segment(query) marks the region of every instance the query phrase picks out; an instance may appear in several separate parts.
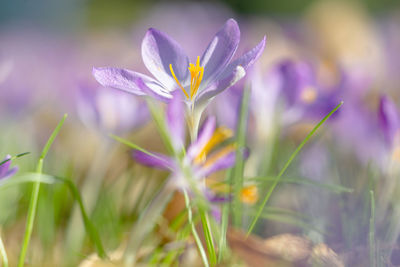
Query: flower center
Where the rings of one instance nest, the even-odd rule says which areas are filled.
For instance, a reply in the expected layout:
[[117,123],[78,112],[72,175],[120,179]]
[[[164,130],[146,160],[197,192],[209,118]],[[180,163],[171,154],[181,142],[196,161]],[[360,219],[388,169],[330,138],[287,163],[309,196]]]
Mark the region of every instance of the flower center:
[[300,96],[301,100],[307,104],[311,104],[315,101],[317,97],[317,93],[315,89],[312,87],[307,87],[306,89],[302,91]]
[[199,164],[205,161],[207,156],[212,149],[216,146],[220,144],[229,138],[233,136],[233,132],[229,129],[224,127],[220,127],[215,130],[215,131],[212,136],[198,154],[194,160],[196,164]]
[[204,67],[200,67],[200,57],[198,56],[197,58],[196,65],[190,63],[188,68],[191,76],[190,83],[190,96],[188,93],[185,89],[181,84],[176,76],[172,67],[172,64],[169,65],[171,73],[176,82],[183,92],[187,98],[187,99],[192,101],[197,92],[203,77],[204,71]]
[[396,162],[400,162],[400,146],[399,146],[395,147],[395,148],[392,153],[392,159],[396,161]]
[[251,205],[257,202],[259,197],[258,190],[256,186],[254,185],[250,185],[252,186],[247,186],[242,188],[240,192],[240,199],[243,203]]

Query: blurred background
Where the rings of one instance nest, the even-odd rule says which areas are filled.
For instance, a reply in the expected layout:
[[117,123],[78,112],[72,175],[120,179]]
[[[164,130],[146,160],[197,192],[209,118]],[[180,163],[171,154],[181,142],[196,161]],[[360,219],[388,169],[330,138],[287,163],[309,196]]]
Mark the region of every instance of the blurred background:
[[[123,136],[148,149],[164,151],[143,99],[114,89],[100,87],[92,75],[92,67],[111,66],[130,69],[148,74],[141,59],[141,42],[148,28],[153,27],[167,33],[181,44],[193,62],[228,18],[236,18],[242,31],[238,54],[250,49],[266,34],[267,44],[264,53],[243,81],[215,98],[204,114],[216,115],[219,124],[236,129],[244,87],[251,88],[247,141],[251,152],[245,168],[246,184],[258,183],[260,196],[264,195],[272,180],[257,181],[254,177],[272,177],[277,174],[291,153],[316,123],[341,101],[345,104],[311,140],[290,168],[272,198],[270,214],[257,227],[255,234],[263,238],[286,232],[308,237],[314,244],[325,243],[335,251],[348,266],[368,266],[369,260],[370,190],[375,193],[377,258],[380,263],[400,266],[398,238],[400,230],[399,174],[400,150],[399,134],[400,124],[400,2],[396,0],[349,0],[244,1],[236,0],[204,1],[112,1],[102,0],[34,1],[16,0],[1,2],[0,10],[0,157],[26,152],[31,153],[15,161],[20,173],[33,171],[43,145],[64,113],[68,113],[69,117],[45,162],[45,172],[72,180],[78,186],[91,217],[99,230],[108,250],[117,252],[124,243],[131,227],[168,174],[143,167],[133,161],[129,149],[109,138],[110,133]],[[41,189],[37,219],[29,257],[33,266],[75,265],[84,261],[94,250],[85,234],[79,212],[72,196],[64,184],[44,185]],[[0,231],[12,264],[17,259],[32,185],[24,184],[0,190]],[[256,206],[249,205],[248,217],[243,219],[246,226]],[[143,259],[151,258],[151,253],[143,252]]]

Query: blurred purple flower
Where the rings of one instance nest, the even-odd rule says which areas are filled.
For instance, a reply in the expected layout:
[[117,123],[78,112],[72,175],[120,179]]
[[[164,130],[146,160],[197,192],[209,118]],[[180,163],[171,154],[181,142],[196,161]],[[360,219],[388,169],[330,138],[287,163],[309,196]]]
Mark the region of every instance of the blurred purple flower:
[[398,110],[395,104],[386,96],[381,96],[379,105],[378,116],[379,124],[385,139],[386,144],[391,147],[393,146],[397,138],[399,138],[400,130],[400,115]]
[[303,61],[284,60],[277,65],[275,71],[276,75],[280,75],[280,90],[285,99],[287,105],[287,109],[284,114],[283,121],[287,124],[294,122],[301,118],[319,119],[335,107],[340,101],[340,95],[342,91],[340,89],[341,83],[337,84],[335,88],[326,88],[317,82],[316,71],[311,65]]
[[[168,105],[166,118],[168,130],[173,144],[174,152],[175,156],[168,156],[157,153],[149,154],[136,150],[132,153],[135,160],[144,165],[155,168],[171,171],[174,188],[179,190],[190,189],[191,181],[203,191],[206,197],[210,200],[222,200],[219,198],[215,198],[215,194],[207,190],[204,185],[204,179],[214,172],[228,168],[235,164],[236,148],[234,144],[227,145],[217,149],[216,148],[233,136],[233,131],[223,127],[216,128],[216,121],[214,117],[207,118],[200,129],[197,139],[188,146],[186,153],[182,153],[185,140],[185,122],[183,114],[184,105],[180,94],[174,93],[174,96]],[[248,154],[246,150],[245,154],[246,158]]]
[[8,178],[12,176],[18,171],[18,167],[14,167],[10,169],[11,161],[11,156],[9,155],[7,155],[4,160],[0,162],[0,180]]
[[144,124],[149,117],[149,113],[146,104],[135,96],[125,94],[126,93],[101,87],[97,87],[97,88],[86,85],[79,87],[77,106],[78,104],[78,113],[84,123],[92,127],[99,128],[104,131],[110,132],[124,132],[132,130]]
[[145,65],[157,80],[142,74],[130,70],[106,67],[93,69],[93,74],[97,81],[104,86],[120,89],[138,95],[148,95],[168,103],[172,97],[172,91],[181,90],[186,97],[185,101],[189,104],[200,103],[205,103],[213,97],[234,84],[244,76],[246,69],[252,65],[259,57],[265,48],[265,38],[255,47],[237,59],[231,62],[232,57],[237,49],[240,38],[240,30],[235,20],[229,19],[208,45],[201,58],[197,57],[196,64],[189,64],[189,60],[186,54],[177,42],[161,31],[151,28],[147,32],[142,43],[142,57]]

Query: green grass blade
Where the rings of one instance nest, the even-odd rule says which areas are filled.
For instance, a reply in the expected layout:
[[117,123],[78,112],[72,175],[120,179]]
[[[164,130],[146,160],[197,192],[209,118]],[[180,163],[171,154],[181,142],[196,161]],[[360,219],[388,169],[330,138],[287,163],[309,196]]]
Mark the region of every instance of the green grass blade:
[[[304,177],[289,177],[285,178],[281,178],[280,183],[289,183],[306,185],[315,186],[336,193],[352,193],[354,190],[350,188],[338,185],[332,184],[321,183]],[[265,182],[274,182],[277,178],[272,176],[267,176],[265,177],[256,177],[246,178],[246,181],[253,181],[262,183]]]
[[177,232],[182,225],[183,225],[186,220],[187,212],[188,211],[184,209],[172,220],[169,226],[169,227],[172,231]]
[[370,259],[370,266],[377,266],[376,256],[375,241],[375,206],[374,193],[371,189],[370,192],[370,211],[369,230],[369,239]]
[[173,193],[167,179],[167,182],[163,184],[162,188],[158,191],[156,195],[141,214],[139,218],[133,227],[131,232],[129,241],[124,253],[124,260],[126,266],[133,266],[135,262],[138,251],[144,240],[147,236],[153,229],[158,219],[162,213],[172,196]]
[[8,259],[7,254],[5,248],[5,247],[1,238],[0,236],[0,254],[2,259],[3,265],[4,267],[8,267]]
[[[35,182],[33,188],[29,205],[25,231],[23,242],[19,259],[18,266],[21,267],[24,265],[27,251],[29,245],[30,239],[32,233],[35,216],[36,215],[37,205],[40,187],[40,182]],[[59,132],[68,114],[65,114],[51,135],[46,144],[40,156],[38,164],[36,170],[37,173],[42,173],[43,166],[43,162],[51,146]]]
[[3,190],[11,186],[19,185],[19,184],[31,182],[36,182],[48,184],[52,184],[56,182],[53,176],[48,175],[44,174],[39,174],[35,172],[30,172],[32,173],[26,173],[12,177],[12,178],[0,181],[0,190]]
[[174,150],[171,140],[170,136],[169,136],[165,122],[164,112],[161,111],[159,107],[157,107],[153,100],[149,98],[147,98],[147,104],[152,115],[154,121],[160,134],[162,140],[169,154],[172,155],[175,153]]
[[5,180],[4,182],[0,183],[0,189],[5,189],[9,187],[29,182],[40,183],[52,184],[60,182],[64,183],[69,189],[71,193],[74,198],[78,203],[84,223],[86,231],[88,232],[89,237],[93,243],[96,247],[98,255],[103,258],[107,257],[97,230],[94,226],[90,220],[88,216],[78,189],[74,183],[70,180],[62,178],[44,174],[38,173],[27,173],[27,174],[16,176],[10,179]]
[[343,103],[344,102],[340,102],[335,108],[318,123],[304,139],[292,154],[279,173],[276,179],[270,188],[265,197],[263,200],[262,204],[260,206],[256,215],[252,221],[248,230],[247,235],[249,235],[252,231],[256,224],[261,214],[271,195],[280,180],[280,179],[286,170],[297,155],[301,150],[303,147],[319,128],[334,112],[340,108]]
[[323,235],[327,234],[322,230],[318,228],[307,222],[307,218],[301,214],[297,213],[293,211],[274,207],[266,207],[265,209],[265,213],[261,214],[261,218],[262,218],[283,223],[290,225],[295,226],[304,230],[311,230]]
[[243,180],[244,162],[243,153],[245,148],[246,138],[247,121],[248,115],[248,108],[251,89],[245,88],[243,94],[240,113],[240,117],[238,125],[236,142],[237,142],[236,162],[233,170],[232,175],[233,195],[234,196],[232,208],[233,218],[233,222],[236,227],[240,227],[242,222],[242,205],[240,201],[240,192],[243,186]]
[[115,135],[111,134],[109,136],[115,140],[123,144],[128,146],[133,149],[140,151],[148,155],[153,157],[158,158],[157,155],[141,147],[140,146],[133,143],[125,139]]
[[211,266],[215,266],[217,263],[216,251],[215,248],[211,229],[210,228],[210,224],[209,220],[208,215],[203,209],[199,209],[199,212],[203,228],[204,233],[204,237],[206,242],[207,249],[209,253],[210,262]]
[[[223,203],[222,207],[221,218],[221,226],[219,243],[218,258],[218,263],[220,263],[223,259],[226,253],[227,247],[226,237],[229,221],[229,217],[230,205],[231,205],[230,201],[226,201],[228,202]],[[233,169],[229,169],[226,174],[229,184],[231,184],[232,170]],[[231,190],[231,186],[229,188],[230,192]],[[231,192],[228,193],[231,194]]]
[[198,248],[203,262],[204,266],[208,267],[210,265],[209,264],[205,250],[202,244],[196,229],[195,226],[195,222],[194,224],[192,210],[189,197],[186,191],[184,191],[184,195],[186,208],[188,212],[188,221],[191,227],[191,230]]
[[9,161],[11,161],[17,158],[21,157],[25,155],[30,154],[30,152],[23,152],[25,153],[18,154],[14,156],[10,157],[12,158],[6,159],[0,162],[0,166]]
[[65,183],[69,188],[74,198],[78,203],[84,223],[84,225],[92,242],[95,244],[98,255],[102,258],[106,258],[107,256],[104,248],[101,241],[100,236],[97,230],[93,224],[92,223],[88,216],[82,200],[82,198],[77,187],[76,186],[71,180],[60,178],[55,178]]

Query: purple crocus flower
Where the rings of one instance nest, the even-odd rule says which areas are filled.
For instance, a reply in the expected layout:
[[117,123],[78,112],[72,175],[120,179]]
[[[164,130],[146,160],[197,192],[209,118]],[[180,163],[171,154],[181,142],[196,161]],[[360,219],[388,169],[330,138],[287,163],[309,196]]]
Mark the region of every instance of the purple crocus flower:
[[18,171],[18,167],[16,167],[10,168],[11,162],[11,156],[9,155],[7,155],[4,160],[0,162],[0,180],[2,180],[8,178],[12,176]]
[[182,153],[185,140],[185,123],[183,110],[184,106],[181,95],[174,93],[174,97],[167,107],[166,121],[175,155],[171,156],[155,153],[148,154],[137,150],[133,151],[133,156],[136,161],[144,165],[155,168],[172,171],[172,182],[174,189],[182,190],[189,189],[191,184],[199,187],[210,201],[215,198],[204,186],[204,179],[214,172],[228,168],[234,165],[235,162],[236,148],[234,144],[227,145],[221,148],[217,149],[221,144],[233,136],[233,131],[223,127],[216,128],[216,119],[213,117],[208,117],[203,124],[199,132],[197,139],[188,146],[186,153]]
[[244,76],[247,69],[259,58],[265,47],[265,38],[255,47],[237,59],[231,62],[239,43],[240,37],[240,31],[235,19],[229,19],[211,41],[201,57],[197,57],[196,64],[189,63],[188,56],[177,42],[161,31],[151,28],[147,32],[142,43],[142,56],[145,66],[156,79],[130,70],[109,67],[93,69],[93,74],[97,81],[104,86],[120,89],[138,95],[148,95],[168,103],[172,98],[172,91],[181,90],[185,96],[185,102],[192,106],[196,103],[206,103],[213,97],[234,84]]
[[378,116],[380,127],[384,136],[386,144],[391,148],[395,143],[400,141],[395,139],[399,139],[400,135],[400,115],[398,110],[395,104],[386,96],[381,96],[379,105]]
[[141,126],[149,119],[149,113],[146,105],[142,100],[135,96],[123,92],[101,87],[95,87],[85,84],[79,88],[77,105],[78,109],[78,113],[84,123],[90,126],[109,132],[126,132]]
[[280,90],[286,101],[287,109],[284,114],[283,119],[284,123],[288,124],[297,121],[298,119],[306,117],[312,119],[318,119],[334,108],[341,100],[339,96],[342,91],[340,90],[341,81],[332,88],[326,88],[317,82],[316,71],[309,63],[302,61],[285,60],[276,65],[274,71],[276,75],[280,75]]

